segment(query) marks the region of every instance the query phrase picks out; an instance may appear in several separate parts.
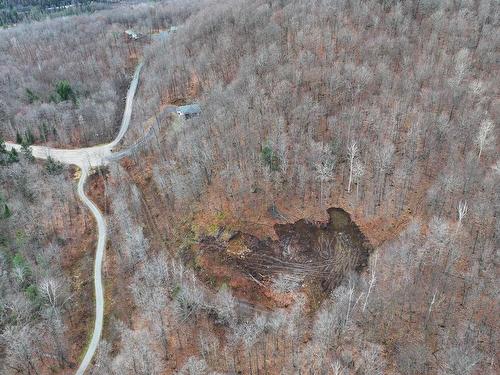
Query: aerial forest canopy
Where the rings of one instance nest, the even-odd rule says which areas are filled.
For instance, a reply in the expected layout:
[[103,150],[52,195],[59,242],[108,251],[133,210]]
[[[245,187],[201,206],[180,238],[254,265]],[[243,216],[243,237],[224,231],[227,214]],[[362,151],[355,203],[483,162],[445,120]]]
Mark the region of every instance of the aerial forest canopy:
[[104,8],[111,6],[111,2],[104,1],[100,2],[96,2],[89,0],[20,0],[0,0],[0,27],[11,27],[21,22],[39,21],[49,17],[66,16],[88,12],[92,12]]
[[188,10],[184,8],[173,10],[170,5],[160,5],[152,10],[147,6],[139,6],[132,9],[124,8],[120,12],[106,11],[97,14],[54,19],[36,23],[22,24],[14,28],[0,31],[0,136],[7,140],[14,140],[30,131],[39,142],[72,147],[93,145],[112,138],[120,122],[124,96],[128,85],[128,75],[133,68],[134,61],[133,56],[141,47],[141,43],[127,40],[123,30],[133,27],[150,31],[165,28],[187,16]]
[[[54,160],[36,161],[29,148],[44,145],[76,149],[110,142],[118,132],[134,67],[143,62],[129,126],[122,143],[112,149],[113,161],[90,170],[86,190],[106,218],[108,240],[104,259],[105,301],[104,324],[99,347],[88,370],[92,374],[315,374],[322,375],[423,374],[470,375],[499,373],[498,288],[500,172],[498,125],[500,105],[498,53],[500,5],[494,0],[405,1],[353,0],[198,0],[157,2],[116,8],[90,14],[23,24],[0,33],[0,372],[36,374],[39,368],[64,373],[77,366],[93,323],[93,253],[96,230],[91,216],[77,204],[73,188],[82,171]],[[191,116],[177,115],[178,108],[197,108]],[[12,151],[3,140],[22,144],[24,148]]]

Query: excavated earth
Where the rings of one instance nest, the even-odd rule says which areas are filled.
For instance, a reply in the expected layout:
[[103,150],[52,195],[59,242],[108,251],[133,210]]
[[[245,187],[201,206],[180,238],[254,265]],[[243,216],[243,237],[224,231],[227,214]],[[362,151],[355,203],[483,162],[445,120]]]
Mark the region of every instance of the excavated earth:
[[194,262],[199,275],[209,286],[217,288],[224,284],[228,285],[240,301],[247,301],[249,305],[264,308],[285,307],[293,300],[282,293],[276,293],[276,288],[272,288],[273,281],[279,277],[289,281],[308,295],[314,297],[316,304],[338,286],[350,272],[361,272],[367,264],[372,247],[348,213],[339,208],[328,208],[329,221],[323,222],[313,222],[303,219],[290,223],[273,225],[278,240],[268,238],[260,239],[253,235],[242,232],[233,232],[221,227],[216,235],[201,237],[195,253]]

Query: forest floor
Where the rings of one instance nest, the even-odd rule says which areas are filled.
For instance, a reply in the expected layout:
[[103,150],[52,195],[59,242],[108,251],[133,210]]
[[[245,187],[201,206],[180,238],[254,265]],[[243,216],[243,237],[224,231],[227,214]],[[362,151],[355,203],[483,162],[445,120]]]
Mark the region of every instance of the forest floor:
[[[124,288],[123,285],[130,285],[130,274],[120,269],[117,265],[117,257],[118,249],[114,249],[111,241],[107,240],[105,260],[103,264],[103,272],[105,307],[104,316],[103,337],[111,337],[111,328],[110,324],[113,319],[127,322],[131,322],[131,317],[134,310],[134,303],[129,288]],[[106,186],[110,183],[114,183],[106,167],[98,170],[89,177],[87,184],[87,193],[89,197],[98,207],[107,218],[109,231],[112,231],[112,223],[109,223],[111,210],[111,199],[108,195]]]
[[[90,329],[93,316],[93,261],[94,253],[88,249],[95,249],[95,245],[97,233],[93,218],[78,200],[78,214],[71,217],[71,225],[65,226],[69,232],[67,236],[68,240],[62,245],[62,252],[61,264],[65,274],[71,282],[71,305],[65,316],[68,328],[66,336],[71,345],[69,356],[70,367],[76,368],[83,350],[91,333]],[[75,175],[78,173],[75,167],[70,167],[67,179],[69,184],[74,184]]]
[[[69,231],[68,236],[69,240],[62,245],[62,265],[64,273],[71,281],[71,290],[72,296],[71,305],[65,316],[68,329],[66,333],[66,338],[71,345],[69,356],[70,367],[65,371],[73,373],[84,354],[84,350],[91,337],[95,313],[94,308],[94,291],[93,272],[97,233],[94,219],[79,201],[79,207],[78,215],[73,216],[71,225],[65,226]],[[121,281],[118,277],[119,272],[114,266],[114,252],[107,250],[107,257],[103,272],[106,283],[105,294],[105,329],[111,313],[123,320],[128,316],[133,304],[130,298],[126,299],[116,297],[122,297],[117,291],[124,289],[115,284]],[[106,198],[105,187],[106,169],[89,176],[85,189],[88,196],[99,208],[104,214],[109,212],[110,201]],[[74,180],[79,177],[79,170],[74,167],[70,167],[68,175],[68,183],[74,184]]]
[[[371,210],[356,203],[355,192],[348,194],[343,183],[337,183],[321,206],[316,187],[310,187],[303,197],[280,194],[271,202],[267,197],[271,195],[263,187],[252,192],[228,192],[221,181],[215,178],[203,194],[198,203],[192,202],[189,206],[167,211],[166,195],[159,191],[153,179],[153,166],[157,164],[157,156],[142,154],[140,162],[132,157],[121,159],[120,164],[126,172],[126,178],[118,183],[134,183],[141,194],[142,208],[139,216],[153,252],[161,252],[170,249],[193,268],[210,291],[215,292],[226,284],[243,306],[246,300],[250,308],[269,310],[286,307],[293,303],[293,295],[289,293],[277,293],[271,289],[271,278],[259,278],[251,275],[238,258],[245,255],[248,244],[241,240],[241,233],[255,241],[273,242],[281,240],[275,225],[286,224],[292,226],[301,219],[314,223],[324,223],[328,221],[327,207],[336,207],[346,211],[370,246],[377,247],[385,242],[395,238],[406,228],[418,211],[418,207],[423,198],[425,183],[409,193],[408,202],[399,214],[395,214],[395,202],[388,199],[383,203],[392,207],[389,211],[377,206]],[[108,251],[106,262],[106,316],[104,337],[113,341],[112,333],[108,323],[112,316],[135,327],[140,327],[142,323],[134,309],[130,291],[120,286],[130,284],[127,275],[117,269],[115,251]],[[168,362],[172,371],[188,356],[197,351],[179,337],[172,337],[172,345],[177,346]],[[305,282],[302,287],[309,300],[308,312],[313,312],[327,295],[318,283]],[[105,206],[102,195],[91,198],[106,212],[110,210]],[[168,136],[173,127],[168,127],[161,136]],[[362,272],[367,262],[366,258],[358,271]],[[100,187],[93,187],[94,191],[102,190],[103,180]],[[213,323],[205,322],[213,329]],[[148,126],[153,126],[154,122],[150,121]],[[92,177],[102,180],[102,176]]]
[[[236,234],[241,233],[258,241],[277,241],[281,239],[275,225],[285,224],[292,225],[302,219],[315,223],[324,223],[329,219],[326,207],[336,207],[346,211],[370,246],[374,248],[397,237],[420,212],[418,208],[424,198],[424,193],[428,183],[424,182],[408,194],[407,205],[396,215],[395,202],[388,199],[383,204],[391,206],[390,211],[378,206],[371,209],[356,204],[355,192],[348,194],[344,185],[338,182],[321,206],[315,187],[311,187],[302,198],[285,194],[279,195],[273,202],[266,198],[270,195],[263,189],[256,189],[254,193],[228,193],[222,183],[215,178],[197,203],[193,201],[190,206],[172,210],[167,208],[165,194],[159,192],[153,178],[153,166],[158,162],[155,156],[145,154],[139,161],[132,157],[121,159],[120,164],[126,172],[126,178],[118,183],[133,183],[138,187],[143,205],[139,216],[153,252],[169,249],[191,266],[210,291],[215,292],[226,284],[243,306],[246,300],[250,309],[257,308],[265,311],[290,306],[293,302],[293,293],[276,293],[271,287],[271,280],[250,276],[248,270],[239,261],[238,256],[245,255],[247,244]],[[115,251],[108,251],[106,262],[106,316],[104,337],[113,342],[112,331],[107,323],[112,316],[135,327],[140,327],[142,323],[134,307],[130,291],[120,286],[130,284],[127,275],[117,269]],[[165,373],[171,373],[198,349],[188,342],[183,342],[181,337],[195,337],[198,333],[188,332],[173,334],[171,345],[175,347],[168,361],[169,370]],[[318,284],[305,282],[302,287],[309,300],[308,312],[312,314],[327,294]],[[197,327],[204,326],[218,333],[212,322],[204,322]],[[92,197],[104,211],[103,196]],[[363,272],[366,261],[358,271]],[[94,192],[104,188],[93,187]],[[93,177],[102,180],[102,175]],[[222,331],[216,335],[225,336]]]
[[[266,192],[257,190],[254,194],[246,194],[244,198],[226,193],[219,182],[215,179],[203,196],[200,203],[195,203],[187,209],[167,213],[152,178],[152,167],[156,161],[151,157],[145,156],[140,164],[128,157],[121,162],[130,179],[139,189],[143,195],[145,222],[145,230],[152,239],[152,247],[160,250],[169,247],[180,249],[178,255],[196,271],[201,280],[211,289],[215,291],[224,285],[229,286],[237,298],[264,309],[288,306],[293,300],[289,294],[275,294],[270,287],[270,276],[263,278],[250,271],[256,265],[248,264],[244,265],[241,261],[245,256],[245,252],[257,252],[264,242],[280,241],[275,225],[290,224],[293,232],[293,224],[302,219],[319,225],[328,221],[327,207],[338,207],[348,212],[370,247],[379,245],[383,242],[395,237],[404,229],[411,219],[411,214],[407,211],[394,220],[379,216],[365,217],[361,209],[353,210],[347,200],[332,197],[343,195],[334,192],[321,208],[317,196],[311,194],[300,200],[296,197],[284,196],[274,202],[266,202]],[[326,294],[317,284],[306,283],[307,292],[316,307]],[[248,242],[259,243],[252,250]],[[360,270],[367,264],[365,259]],[[240,234],[244,234],[245,242]]]

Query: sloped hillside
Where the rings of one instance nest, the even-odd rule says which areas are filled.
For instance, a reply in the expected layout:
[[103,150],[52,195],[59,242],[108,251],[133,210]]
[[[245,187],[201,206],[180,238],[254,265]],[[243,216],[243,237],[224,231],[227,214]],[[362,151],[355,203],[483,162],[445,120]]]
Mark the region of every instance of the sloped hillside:
[[162,4],[153,8],[145,3],[131,7],[118,7],[112,10],[93,14],[47,20],[34,23],[22,24],[10,29],[0,31],[0,123],[0,137],[20,143],[27,140],[69,148],[93,145],[111,140],[119,126],[124,103],[123,99],[135,64],[149,38],[134,40],[127,37],[125,30],[133,28],[144,35],[169,27],[187,17],[189,10]]
[[[254,320],[225,321],[224,333],[198,339],[199,350],[186,350],[216,371],[292,373],[298,368],[313,373],[339,373],[341,368],[355,373],[454,374],[495,372],[498,335],[495,321],[498,311],[496,289],[498,234],[499,165],[498,160],[498,71],[495,46],[498,41],[498,4],[493,2],[265,1],[211,1],[182,25],[174,36],[147,49],[143,83],[139,92],[136,122],[153,117],[154,135],[147,147],[122,166],[143,193],[142,207],[153,216],[153,223],[145,226],[145,234],[163,237],[163,243],[152,242],[151,251],[163,253],[189,265],[207,284],[211,282],[203,267],[219,268],[200,261],[199,244],[206,236],[223,236],[228,231],[250,232],[262,239],[273,234],[273,225],[303,219],[325,220],[326,207],[340,207],[348,211],[375,248],[367,271],[360,277],[347,278],[313,314],[300,286],[292,294],[295,305],[273,311],[274,318],[258,314]],[[183,305],[178,294],[170,293],[162,312],[174,315],[172,326],[179,327],[176,317],[180,304],[189,310],[188,333],[213,331],[204,314],[216,301]],[[166,104],[200,102],[202,115],[185,121],[162,115]],[[171,337],[169,349],[175,358],[187,358],[183,340]],[[207,341],[225,349],[227,362],[202,351]],[[175,292],[183,291],[193,297],[194,290],[203,289],[197,281],[190,281]],[[286,316],[286,324],[279,326],[279,316]],[[143,322],[144,306],[137,304]],[[273,337],[279,338],[275,348],[270,343]],[[185,366],[197,364],[193,356]]]

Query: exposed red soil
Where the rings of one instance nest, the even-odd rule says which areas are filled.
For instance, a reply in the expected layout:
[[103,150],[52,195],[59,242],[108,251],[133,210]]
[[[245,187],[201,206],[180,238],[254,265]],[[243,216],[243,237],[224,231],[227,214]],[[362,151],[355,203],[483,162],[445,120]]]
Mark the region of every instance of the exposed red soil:
[[245,273],[243,268],[237,268],[234,259],[226,253],[226,249],[214,241],[210,243],[205,243],[201,246],[197,246],[195,262],[195,268],[200,279],[215,292],[224,284],[229,286],[234,295],[238,300],[250,302],[253,305],[258,305],[262,308],[271,308],[276,307],[277,303],[273,298],[272,294],[268,292],[268,287],[257,280],[250,277],[248,273]]
[[286,307],[292,299],[272,290],[272,281],[279,275],[284,275],[301,280],[301,290],[311,296],[316,295],[315,304],[328,296],[329,292],[342,281],[345,275],[352,270],[361,271],[367,264],[367,259],[371,248],[357,227],[350,219],[348,214],[339,209],[329,209],[330,221],[313,223],[302,219],[290,224],[275,224],[274,230],[279,240],[263,239],[241,232],[231,233],[221,228],[212,236],[201,238],[198,245],[194,247],[194,266],[204,282],[216,288],[225,283],[230,286],[236,297],[248,301],[251,305],[268,308]]
[[93,174],[88,177],[85,188],[87,196],[95,203],[103,214],[107,214],[109,213],[111,201],[107,195],[106,186],[108,182],[109,172],[107,168],[103,167],[95,170]]

